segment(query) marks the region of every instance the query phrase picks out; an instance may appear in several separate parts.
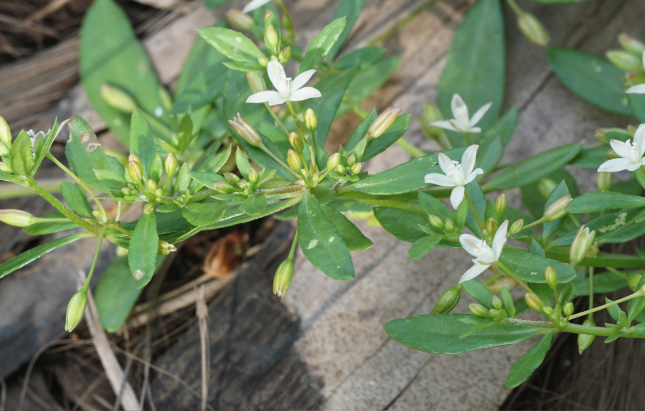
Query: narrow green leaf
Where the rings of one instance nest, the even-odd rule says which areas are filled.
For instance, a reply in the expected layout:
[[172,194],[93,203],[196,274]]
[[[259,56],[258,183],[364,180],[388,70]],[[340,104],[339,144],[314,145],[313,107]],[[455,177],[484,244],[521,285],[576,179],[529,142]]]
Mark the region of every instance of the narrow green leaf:
[[426,255],[441,241],[442,237],[440,236],[426,236],[416,241],[410,249],[408,254],[411,259],[418,259],[423,257]]
[[240,204],[240,211],[250,215],[257,215],[261,214],[266,210],[267,204],[267,200],[265,196],[256,194],[249,197]]
[[370,141],[367,146],[363,155],[361,161],[366,161],[385,151],[389,147],[401,138],[408,128],[411,120],[411,115],[407,114],[398,116],[396,119],[385,133],[379,137]]
[[576,276],[576,272],[570,267],[555,260],[542,257],[518,250],[506,247],[500,258],[501,262],[520,279],[534,283],[546,283],[545,271],[548,266],[552,267],[558,273],[558,283],[565,283],[573,280]]
[[182,210],[183,217],[191,224],[195,226],[204,226],[214,224],[221,220],[228,207],[223,203],[192,203],[185,206]]
[[645,198],[638,196],[627,195],[615,192],[607,191],[602,192],[598,191],[586,192],[581,196],[574,199],[567,206],[565,210],[571,213],[585,213],[603,211],[617,209],[630,209],[634,208],[645,207]]
[[419,226],[430,228],[428,220],[421,215],[404,210],[386,207],[374,207],[374,215],[377,220],[386,231],[403,241],[414,243],[428,235],[425,231],[421,230]]
[[373,242],[362,234],[363,233],[346,217],[338,211],[328,206],[324,205],[321,208],[325,216],[334,226],[336,230],[349,250],[350,251],[357,251],[369,249],[373,246]]
[[510,389],[517,387],[525,381],[540,365],[543,361],[550,347],[554,332],[555,331],[550,331],[542,337],[534,347],[533,347],[519,359],[512,367],[506,381],[506,387]]
[[[610,236],[630,225],[634,222],[634,218],[638,215],[639,211],[638,209],[633,209],[631,210],[624,210],[604,215],[588,222],[586,225],[590,230],[595,230],[596,232],[595,240],[600,240]],[[571,245],[574,238],[577,233],[578,229],[577,227],[558,238],[551,243],[550,247],[558,247]]]
[[334,63],[334,67],[340,70],[356,67],[356,68],[360,68],[371,65],[382,59],[386,52],[386,49],[379,47],[366,47],[354,50],[340,58]]
[[465,291],[475,299],[479,303],[488,309],[493,309],[492,301],[493,295],[483,284],[476,280],[472,279],[462,283]]
[[376,109],[373,109],[361,122],[355,129],[347,142],[345,146],[345,150],[348,151],[353,150],[360,141],[364,138],[367,133],[367,131],[378,115]]
[[334,20],[342,17],[346,17],[346,24],[338,39],[332,47],[328,54],[328,61],[333,60],[342,46],[343,44],[350,34],[363,8],[365,0],[343,0],[338,7],[333,18]]
[[323,29],[311,42],[299,68],[298,73],[299,74],[315,68],[329,53],[342,34],[347,22],[347,18],[343,17],[336,19],[326,26]]
[[451,217],[451,214],[444,204],[439,200],[431,195],[420,191],[418,195],[419,202],[424,211],[428,215],[435,215],[443,219]]
[[502,145],[506,146],[512,138],[513,133],[517,126],[519,119],[519,111],[517,107],[514,107],[510,109],[491,126],[482,136],[477,142],[483,148],[498,136],[501,139]]
[[258,58],[264,58],[265,56],[259,48],[250,39],[240,32],[220,27],[198,29],[199,36],[214,47],[221,53],[234,61],[258,63]]
[[61,192],[64,200],[73,211],[83,217],[90,218],[94,218],[93,214],[93,210],[87,199],[87,195],[83,189],[76,185],[66,181],[61,182]]
[[[347,89],[346,98],[354,104],[358,104],[381,88],[396,71],[402,60],[400,56],[386,59],[366,68],[361,70],[355,75]],[[350,108],[347,104],[343,103],[337,111],[339,116],[349,110]]]
[[159,246],[159,239],[157,231],[157,225],[154,213],[142,215],[137,224],[131,239],[128,257],[129,264],[131,272],[135,279],[135,284],[137,288],[142,288],[150,282],[155,271],[156,263],[156,258]]

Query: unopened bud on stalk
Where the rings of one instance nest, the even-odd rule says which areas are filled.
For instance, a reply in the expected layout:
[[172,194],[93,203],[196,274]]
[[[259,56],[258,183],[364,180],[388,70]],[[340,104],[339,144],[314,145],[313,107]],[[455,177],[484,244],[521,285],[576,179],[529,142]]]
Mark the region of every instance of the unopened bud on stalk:
[[103,84],[100,89],[100,94],[103,99],[108,105],[117,110],[126,113],[132,113],[135,107],[134,100],[126,93],[122,90],[116,87],[112,86],[108,84]]
[[261,57],[257,59],[259,60],[258,61],[261,66],[266,68],[268,64],[268,59],[265,57]]
[[252,168],[249,170],[248,177],[250,182],[254,184],[258,181],[259,176],[257,172],[254,168]]
[[494,295],[492,299],[492,303],[494,308],[498,310],[500,310],[502,307],[502,302],[500,298],[495,295]]
[[548,316],[549,316],[553,315],[554,311],[553,308],[545,306],[545,307],[542,308],[542,312]]
[[463,287],[460,283],[459,285],[453,287],[446,290],[438,300],[431,312],[433,314],[447,314],[451,312],[460,300],[461,292]]
[[628,277],[628,286],[629,286],[631,290],[636,291],[637,288],[643,275],[637,274],[633,274]]
[[394,108],[388,108],[378,116],[370,126],[367,133],[368,137],[368,140],[374,139],[379,137],[386,132],[396,119],[402,111],[402,109]]
[[509,230],[509,234],[512,235],[519,233],[523,229],[524,225],[524,222],[521,218],[520,220],[516,220],[511,226]]
[[538,19],[533,14],[525,12],[518,15],[517,23],[520,30],[529,41],[534,44],[540,46],[546,46],[550,40],[550,37],[547,31]]
[[362,163],[357,163],[352,166],[351,166],[350,170],[352,174],[352,175],[356,175],[360,173],[362,169]]
[[336,167],[336,171],[341,174],[344,174],[346,171],[346,167],[344,165],[340,164]]
[[278,58],[280,64],[284,65],[291,59],[292,55],[292,51],[291,47],[286,47],[279,53]]
[[606,191],[610,189],[612,185],[613,177],[613,173],[607,172],[598,172],[597,175],[597,184],[598,190],[602,191]]
[[623,33],[618,36],[618,40],[622,47],[627,51],[632,52],[636,57],[641,57],[645,51],[645,44],[633,38],[625,33]]
[[610,63],[620,70],[627,72],[636,72],[643,71],[643,66],[641,60],[633,54],[626,51],[620,50],[611,50],[606,53],[606,55]]
[[495,233],[497,229],[498,225],[497,221],[495,220],[496,219],[492,217],[488,219],[485,224],[485,229],[488,230],[489,233]]
[[[584,350],[585,350],[592,344],[596,337],[595,335],[579,334],[578,337],[578,341],[579,353],[582,354]],[[589,327],[595,326],[595,324],[592,317],[588,317],[581,325]]]
[[429,215],[429,221],[431,225],[435,228],[439,230],[443,230],[445,226],[443,221],[438,216],[434,215]]
[[225,178],[229,183],[234,185],[240,182],[241,180],[241,178],[234,174],[229,172],[225,172],[223,175]]
[[627,88],[637,85],[645,83],[645,74],[641,73],[636,73],[628,72],[630,73],[625,73],[625,75],[621,77],[624,86]]
[[556,187],[557,185],[555,181],[551,179],[547,178],[543,178],[538,181],[538,187],[541,194],[545,199],[548,198],[551,193]]
[[564,316],[568,318],[569,317],[573,314],[574,310],[574,306],[572,302],[569,302],[564,305],[563,310]]
[[579,229],[572,243],[569,254],[570,258],[570,266],[574,268],[583,260],[592,244],[594,240],[596,234],[595,230],[590,232],[588,227],[582,225]]
[[327,170],[331,172],[333,170],[339,165],[340,161],[340,154],[337,152],[330,156],[327,162],[327,167],[326,165]]
[[309,108],[305,111],[304,117],[305,121],[305,125],[308,130],[313,131],[317,128],[317,117],[313,109]]
[[176,247],[173,245],[167,242],[162,240],[163,241],[159,241],[158,246],[158,254],[161,255],[167,255],[171,253],[176,251]]
[[12,169],[7,163],[0,161],[0,172],[8,173],[12,173]]
[[75,293],[69,301],[66,313],[65,331],[70,332],[79,324],[82,319],[84,315],[85,310],[87,306],[87,290],[83,288]]
[[157,198],[159,198],[163,197],[164,191],[162,188],[157,188],[154,193]]
[[347,167],[349,167],[353,166],[356,162],[356,156],[353,154],[347,158],[347,164],[346,162]]
[[609,140],[606,135],[606,133],[609,129],[604,128],[600,128],[596,130],[595,138],[600,142],[605,145],[609,145]]
[[299,172],[302,168],[302,162],[299,154],[295,151],[291,149],[289,149],[287,155],[287,162],[292,169],[297,172]]
[[12,144],[12,140],[11,131],[9,126],[5,119],[1,116],[0,117],[0,142],[4,143],[6,147],[10,148]]
[[507,207],[507,198],[505,194],[500,194],[496,200],[495,203],[495,207],[496,213],[498,216],[502,216],[502,215],[505,211]]
[[557,290],[558,278],[556,271],[550,266],[548,266],[545,271],[545,277],[548,285],[554,290]]
[[171,177],[176,172],[177,166],[177,159],[174,153],[170,152],[166,157],[164,163],[164,168],[166,173],[168,177]]
[[242,30],[247,30],[255,24],[255,22],[251,16],[247,14],[243,13],[238,9],[231,9],[226,14],[228,21],[234,26]]
[[243,120],[243,119],[238,112],[238,117],[233,120],[229,120],[229,123],[235,130],[245,141],[253,146],[257,147],[261,145],[262,141],[260,136],[258,132],[249,124]]
[[149,190],[153,192],[157,189],[157,184],[155,180],[149,179],[146,184],[146,185],[148,189]]
[[269,24],[266,29],[265,36],[265,43],[270,50],[274,55],[278,54],[279,46],[279,38],[274,26],[271,24]]
[[134,161],[129,161],[127,168],[127,171],[129,176],[132,181],[137,183],[140,182],[143,177],[143,172],[142,168],[141,163]]
[[8,155],[10,151],[9,149],[4,143],[0,141],[0,156],[6,156]]
[[567,194],[557,200],[548,207],[543,217],[545,221],[550,222],[555,221],[564,217],[567,213],[565,210],[566,206],[572,201],[571,195]]
[[296,151],[301,152],[304,150],[304,141],[302,137],[297,133],[292,131],[289,135],[289,141],[292,146]]
[[266,84],[264,78],[262,74],[257,72],[247,72],[246,75],[248,83],[253,93],[258,93],[266,90]]
[[474,303],[469,305],[469,310],[475,315],[481,317],[488,317],[490,316],[488,310],[483,306],[479,304],[474,304]]
[[456,228],[453,221],[451,219],[447,218],[446,218],[444,224],[445,230],[448,232],[453,232],[455,229]]
[[538,296],[534,294],[528,293],[526,293],[524,297],[525,301],[530,308],[536,311],[541,312],[544,306],[544,304]]
[[213,183],[213,188],[217,191],[223,194],[229,194],[235,192],[235,190],[233,186],[224,182],[217,182]]
[[289,289],[291,282],[293,278],[294,268],[294,263],[292,258],[289,258],[282,262],[276,271],[274,278],[273,287],[273,292],[279,297],[284,297]]
[[36,217],[29,213],[21,210],[9,209],[5,210],[0,210],[0,221],[4,223],[12,226],[21,227],[26,227],[32,225],[37,221]]

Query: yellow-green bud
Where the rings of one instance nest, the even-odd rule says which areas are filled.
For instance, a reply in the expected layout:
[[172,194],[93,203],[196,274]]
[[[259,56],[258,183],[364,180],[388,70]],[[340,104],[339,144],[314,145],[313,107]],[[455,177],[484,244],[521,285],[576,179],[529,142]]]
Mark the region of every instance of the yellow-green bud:
[[266,68],[268,64],[268,59],[265,57],[261,57],[257,59],[259,60],[258,61],[261,66]]
[[356,162],[356,156],[353,154],[347,158],[347,164],[346,162],[347,167],[349,167],[353,166]]
[[257,72],[247,72],[246,75],[248,83],[253,93],[258,93],[266,90],[266,84],[264,78],[262,74]]
[[213,188],[217,191],[223,194],[229,194],[235,192],[235,190],[233,186],[224,182],[217,182],[213,183]]
[[259,176],[257,172],[254,168],[250,168],[248,175],[249,174],[248,178],[251,183],[256,183],[258,180]]
[[116,87],[112,86],[108,84],[103,84],[100,88],[100,94],[103,100],[111,107],[115,109],[124,113],[132,113],[135,107],[135,103],[133,99],[126,93],[122,90]]
[[146,185],[148,189],[149,190],[153,192],[157,189],[157,184],[154,180],[150,179],[149,179],[146,184]]
[[447,314],[451,312],[460,300],[461,292],[463,287],[460,283],[459,285],[453,287],[446,290],[438,300],[431,312],[433,314]]
[[524,297],[525,301],[530,308],[536,311],[541,312],[543,307],[544,307],[544,304],[538,296],[534,294],[526,293]]
[[151,214],[154,212],[155,206],[152,204],[145,204],[143,208],[143,213],[146,214]]
[[292,169],[297,172],[299,172],[302,168],[302,162],[299,154],[295,151],[291,149],[289,149],[287,155],[287,162]]
[[133,154],[135,153],[130,153],[128,157],[128,161],[134,161],[140,164],[141,164],[141,161],[137,154]]
[[628,277],[628,284],[631,290],[636,291],[637,288],[643,275],[637,274],[633,274]]
[[158,254],[161,255],[167,255],[171,253],[176,251],[176,247],[173,245],[165,241],[161,240],[158,244]]
[[292,51],[291,47],[286,47],[279,53],[278,57],[278,61],[283,65],[284,65],[291,59],[292,55]]
[[351,166],[350,170],[353,175],[356,175],[360,173],[362,169],[362,163],[357,163],[352,166]]
[[543,217],[545,221],[550,222],[555,221],[564,217],[567,213],[565,210],[566,206],[572,201],[572,196],[568,194],[553,202],[547,209]]
[[291,282],[293,278],[294,266],[293,258],[289,258],[282,262],[276,271],[274,278],[273,287],[273,292],[279,297],[284,297],[289,289]]
[[340,164],[336,167],[336,171],[341,174],[344,174],[346,171],[346,167],[344,165]]
[[165,191],[161,188],[157,188],[155,191],[155,195],[157,198],[161,198],[163,196],[164,192]]
[[327,170],[330,171],[334,170],[339,164],[340,162],[340,154],[337,152],[332,155],[329,158],[327,162]]
[[313,109],[309,108],[308,108],[305,113],[304,117],[305,121],[305,125],[308,130],[313,131],[317,128],[317,117]]
[[143,172],[142,168],[141,163],[134,161],[129,161],[127,168],[127,171],[129,176],[132,181],[137,183],[140,182],[143,176]]
[[241,178],[234,174],[229,172],[225,172],[223,175],[225,178],[229,183],[234,185],[240,182],[241,180]]
[[0,141],[0,156],[6,156],[8,155],[10,151],[9,149],[4,143]]
[[495,218],[492,217],[488,219],[485,224],[485,229],[488,230],[489,233],[494,233],[497,231],[498,225],[497,220],[496,222]]
[[498,310],[500,310],[502,307],[502,302],[500,298],[495,295],[494,295],[492,299],[492,303],[494,308]]
[[620,70],[627,72],[634,72],[643,71],[643,67],[641,59],[626,51],[620,50],[611,50],[606,53],[607,58],[614,66]]
[[12,169],[9,164],[8,164],[4,162],[0,161],[0,172],[8,173],[12,173]]
[[386,132],[396,119],[402,111],[402,109],[394,108],[388,108],[382,113],[378,116],[370,126],[367,133],[369,139],[374,139],[379,137]]
[[166,173],[168,177],[171,177],[176,172],[177,166],[177,159],[174,153],[170,152],[166,157],[164,163],[164,168]]
[[469,309],[474,315],[482,317],[489,317],[490,315],[487,309],[483,306],[479,304],[474,304],[474,303],[469,305]]
[[556,271],[550,266],[548,266],[545,271],[545,277],[548,285],[554,290],[557,290],[558,278]]
[[9,148],[10,148],[12,144],[12,140],[11,131],[9,126],[5,119],[1,116],[0,117],[0,142],[5,143],[3,144]]
[[291,145],[296,151],[301,152],[304,150],[304,141],[302,137],[297,133],[295,132],[291,132],[288,137]]
[[563,310],[565,317],[569,317],[573,314],[574,310],[574,306],[572,302],[569,302],[564,305]]
[[245,141],[253,146],[257,147],[261,145],[262,141],[260,136],[258,132],[249,124],[243,120],[243,119],[238,112],[238,117],[233,120],[229,120],[229,123],[235,130]]
[[618,36],[618,40],[622,47],[626,50],[632,53],[638,57],[642,57],[642,56],[645,51],[645,44],[631,37],[625,33],[623,33]]
[[444,225],[446,231],[449,232],[453,232],[455,229],[456,228],[452,220],[446,217]]
[[[578,337],[578,341],[579,353],[582,354],[584,350],[585,350],[592,344],[596,337],[595,335],[579,334]],[[588,327],[595,326],[595,324],[592,317],[588,317],[583,323],[582,325]]]
[[553,308],[545,306],[545,307],[542,308],[542,312],[548,316],[549,316],[553,315],[554,311]]
[[69,301],[66,313],[65,331],[70,332],[79,324],[83,317],[87,306],[87,291],[83,288],[75,293]]
[[274,26],[270,24],[266,27],[265,38],[265,43],[270,49],[273,54],[278,54],[279,46],[279,38]]
[[492,293],[500,293],[504,287],[510,290],[517,286],[518,282],[511,278],[503,276],[499,278],[492,283],[486,286],[488,290]]
[[21,210],[9,209],[5,210],[0,210],[0,221],[4,223],[12,226],[21,227],[26,227],[36,223],[37,220],[36,217],[29,213]]
[[496,200],[495,205],[496,215],[500,216],[504,213],[507,207],[507,198],[505,194],[500,194]]
[[545,199],[548,198],[551,193],[555,188],[557,185],[555,181],[551,179],[547,178],[543,178],[538,181],[538,187],[541,194]]
[[597,175],[597,184],[598,190],[602,191],[606,191],[610,189],[612,185],[613,177],[613,173],[607,172],[598,172]]
[[527,12],[523,12],[517,16],[519,17],[517,21],[519,29],[530,42],[539,46],[546,46],[550,40],[550,37],[547,31],[538,19],[533,15]]
[[443,120],[444,118],[437,106],[428,102],[427,104],[424,104],[423,111],[423,115],[420,120],[422,129],[427,136],[431,138],[436,138],[443,133],[442,129],[438,127],[433,126],[429,125],[434,122]]
[[570,260],[570,266],[574,268],[584,259],[589,249],[593,243],[596,234],[595,230],[590,232],[588,227],[582,225],[579,229],[571,245],[569,254]]
[[434,215],[429,215],[429,221],[431,225],[435,228],[439,230],[443,230],[445,226],[443,221],[438,216]]
[[252,17],[245,13],[243,13],[238,9],[230,9],[226,14],[228,21],[234,26],[242,30],[247,30],[255,24],[255,22]]

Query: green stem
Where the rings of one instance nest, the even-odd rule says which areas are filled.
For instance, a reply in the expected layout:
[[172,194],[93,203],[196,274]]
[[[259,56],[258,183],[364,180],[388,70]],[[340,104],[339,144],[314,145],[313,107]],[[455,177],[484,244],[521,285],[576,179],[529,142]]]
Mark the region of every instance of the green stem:
[[264,103],[264,105],[267,110],[284,133],[288,136],[289,134],[288,130],[286,128],[283,124],[280,119],[277,115],[271,108],[268,104],[269,103]]
[[513,278],[519,284],[528,292],[532,294],[535,294],[527,285],[507,268],[504,264],[499,261],[496,261],[495,264],[507,275],[511,278]]
[[[36,194],[30,187],[16,184],[6,183],[2,183],[0,186],[0,200],[35,196]],[[46,190],[51,193],[60,193],[62,180],[59,178],[54,178],[50,179],[40,179],[37,183]]]
[[295,255],[296,248],[298,241],[298,230],[296,227],[296,232],[294,236],[293,242],[287,259],[293,259]]
[[[570,323],[566,323],[558,327],[556,327],[553,323],[545,321],[533,321],[514,318],[510,318],[503,321],[508,324],[527,326],[548,329],[558,329],[561,331],[570,333],[591,335],[607,337],[615,333],[616,331],[610,328],[593,326],[588,326]],[[625,335],[632,338],[644,338],[634,333],[630,333]]]
[[516,0],[507,0],[507,2],[516,15],[518,16],[524,13],[522,9],[519,7],[515,1]]
[[467,147],[471,145],[470,137],[468,132],[463,132],[464,138],[465,138],[465,142]]
[[467,191],[465,189],[464,191],[465,197],[477,222],[479,226],[482,231],[486,228],[485,227],[477,213],[473,203]]
[[302,179],[302,176],[293,170],[273,153],[263,144],[262,144],[258,147],[261,149],[267,154],[275,161],[281,165],[293,175],[298,179]]
[[607,308],[612,306],[638,297],[642,297],[643,294],[640,290],[626,297],[620,299],[588,310],[571,316],[569,319],[573,319],[581,317]]
[[292,186],[282,187],[270,189],[257,189],[256,194],[270,195],[281,194],[300,192],[303,192],[305,189],[305,187],[298,185],[294,185]]
[[98,260],[98,259],[103,239],[105,235],[105,231],[106,229],[104,225],[99,234],[98,242],[94,257],[91,267],[86,280],[82,288],[86,293],[88,289]]
[[594,269],[593,267],[589,267],[589,310],[593,309],[594,289],[594,285],[593,281],[594,275]]

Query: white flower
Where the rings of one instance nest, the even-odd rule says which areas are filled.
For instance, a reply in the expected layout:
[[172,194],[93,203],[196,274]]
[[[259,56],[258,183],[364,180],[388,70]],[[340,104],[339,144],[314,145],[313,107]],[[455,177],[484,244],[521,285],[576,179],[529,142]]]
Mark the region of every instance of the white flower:
[[453,207],[457,209],[464,197],[465,188],[464,186],[474,180],[476,176],[485,172],[480,168],[474,169],[476,160],[476,156],[478,145],[471,145],[463,154],[461,163],[452,160],[443,153],[439,153],[439,165],[445,175],[437,173],[430,173],[425,176],[425,182],[431,184],[447,187],[454,187],[451,193],[450,200]]
[[645,151],[645,124],[641,124],[638,128],[635,134],[633,144],[630,139],[625,142],[612,139],[610,143],[615,153],[622,158],[612,159],[605,162],[598,168],[598,172],[617,172],[625,170],[634,171],[640,168],[645,162],[643,155]]
[[258,8],[263,6],[271,1],[272,0],[253,0],[247,4],[243,9],[242,11],[243,13],[247,13],[252,11]]
[[460,279],[460,283],[473,279],[486,270],[491,265],[498,260],[501,255],[504,246],[506,242],[506,237],[508,225],[508,219],[501,224],[496,233],[492,242],[492,247],[487,244],[486,241],[469,234],[462,234],[459,238],[461,244],[465,251],[476,258],[472,260],[474,264]]
[[[626,90],[626,93],[630,93],[645,94],[645,84],[639,84],[634,86],[633,86]],[[645,68],[645,52],[643,52],[643,64]]]
[[462,98],[458,94],[454,94],[451,103],[452,113],[455,119],[436,121],[429,124],[433,126],[455,131],[475,133],[480,133],[481,129],[478,127],[473,127],[478,123],[488,110],[493,102],[483,105],[470,119],[469,115],[468,108]]
[[300,101],[312,98],[322,97],[320,91],[312,87],[303,87],[312,77],[316,70],[309,70],[302,73],[293,80],[287,78],[283,67],[277,60],[273,60],[268,63],[267,70],[270,79],[277,91],[263,91],[253,94],[247,99],[246,103],[263,103],[267,102],[270,106],[281,104],[287,101]]
[[34,144],[35,146],[35,140],[39,137],[37,136],[42,135],[43,140],[47,138],[47,135],[49,135],[51,131],[51,129],[49,129],[46,134],[44,131],[33,132],[35,131],[31,130],[30,130],[26,132],[30,138],[31,145],[32,155],[35,159],[35,149]]

